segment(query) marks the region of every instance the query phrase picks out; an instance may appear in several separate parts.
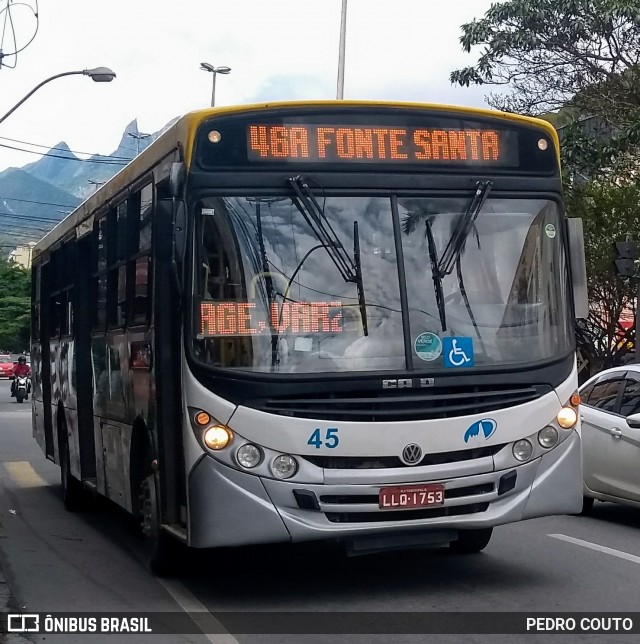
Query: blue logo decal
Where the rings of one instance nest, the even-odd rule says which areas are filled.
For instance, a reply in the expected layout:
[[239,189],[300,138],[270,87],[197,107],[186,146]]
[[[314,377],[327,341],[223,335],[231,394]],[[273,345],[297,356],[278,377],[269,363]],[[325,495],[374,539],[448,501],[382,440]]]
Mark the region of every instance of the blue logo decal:
[[495,432],[497,428],[497,423],[495,420],[487,418],[475,422],[467,429],[464,435],[464,439],[465,443],[468,443],[470,439],[482,435],[485,440],[489,439]]
[[442,339],[443,349],[443,363],[444,367],[451,367],[455,368],[468,367],[474,367],[473,338],[464,336],[462,337],[445,337]]

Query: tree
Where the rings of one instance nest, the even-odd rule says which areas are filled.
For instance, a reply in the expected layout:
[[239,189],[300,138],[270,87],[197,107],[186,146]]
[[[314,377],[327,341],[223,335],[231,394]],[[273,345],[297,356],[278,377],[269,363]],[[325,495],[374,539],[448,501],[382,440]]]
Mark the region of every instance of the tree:
[[624,310],[631,310],[635,316],[636,279],[622,279],[613,271],[612,251],[613,243],[623,241],[630,235],[639,243],[640,219],[640,185],[632,184],[621,186],[591,182],[583,187],[572,190],[567,196],[566,206],[569,216],[582,217],[584,228],[590,308],[590,318],[578,327],[581,351],[589,362],[592,372],[617,365],[628,351],[629,343],[635,342],[635,324],[626,330],[619,323]]
[[0,259],[0,346],[3,350],[16,351],[22,351],[29,345],[30,327],[30,271],[9,263],[5,259]]
[[487,101],[496,108],[527,114],[539,114],[572,105],[578,112],[589,113],[596,111],[623,120],[630,114],[636,114],[640,105],[640,6],[637,0],[512,0],[492,5],[483,18],[463,25],[460,41],[465,51],[470,52],[474,46],[484,47],[476,65],[453,71],[450,76],[451,82],[466,86],[474,84],[509,85],[509,95],[491,95]]

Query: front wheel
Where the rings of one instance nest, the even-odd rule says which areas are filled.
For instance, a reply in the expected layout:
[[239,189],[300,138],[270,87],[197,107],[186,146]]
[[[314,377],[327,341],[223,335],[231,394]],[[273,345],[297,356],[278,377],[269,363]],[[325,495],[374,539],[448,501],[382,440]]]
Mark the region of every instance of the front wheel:
[[460,553],[476,553],[482,551],[488,544],[492,536],[493,528],[484,528],[480,529],[461,530],[458,535],[458,539],[450,543],[449,547],[453,552]]
[[25,396],[24,392],[20,390],[18,390],[16,394],[16,401],[19,403],[23,403]]
[[146,563],[151,571],[159,577],[168,576],[174,574],[178,566],[179,544],[161,530],[161,522],[160,501],[158,491],[158,482],[155,474],[150,474],[142,482],[140,486],[140,501],[142,524],[141,524],[143,535],[145,539],[145,555]]
[[594,498],[585,496],[583,496],[583,502],[581,511],[577,514],[580,516],[586,516],[590,514],[593,508],[594,502]]

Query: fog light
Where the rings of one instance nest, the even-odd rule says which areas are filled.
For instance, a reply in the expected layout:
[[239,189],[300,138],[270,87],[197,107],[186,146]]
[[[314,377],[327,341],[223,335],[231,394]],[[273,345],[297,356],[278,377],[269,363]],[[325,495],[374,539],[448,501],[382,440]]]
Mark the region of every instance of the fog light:
[[262,460],[262,450],[254,444],[248,443],[239,448],[236,454],[236,459],[240,466],[249,469],[257,466]]
[[229,429],[220,425],[214,425],[205,430],[203,437],[203,441],[208,448],[214,450],[219,450],[224,448],[231,442],[233,435]]
[[563,407],[558,413],[557,418],[557,422],[562,428],[567,429],[571,429],[577,423],[578,417],[576,410],[570,407]]
[[514,457],[518,460],[522,462],[529,460],[533,452],[533,447],[531,443],[526,439],[522,439],[514,443],[512,450]]
[[274,459],[271,465],[271,470],[276,477],[282,479],[287,479],[292,477],[297,471],[298,465],[296,460],[291,455],[280,455]]
[[556,429],[552,426],[547,426],[538,432],[538,441],[541,446],[545,448],[551,448],[557,443],[558,439],[558,433]]

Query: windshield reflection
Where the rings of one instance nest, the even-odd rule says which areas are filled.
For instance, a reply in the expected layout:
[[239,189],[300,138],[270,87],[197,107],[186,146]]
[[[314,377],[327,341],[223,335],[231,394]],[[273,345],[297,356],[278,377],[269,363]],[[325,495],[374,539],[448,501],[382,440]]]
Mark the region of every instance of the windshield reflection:
[[[207,197],[196,206],[197,252],[194,280],[195,311],[194,348],[198,359],[212,366],[273,373],[405,370],[406,364],[398,270],[390,197],[325,197],[315,196],[344,253],[354,253],[354,222],[359,235],[365,308],[359,305],[357,283],[345,280],[324,240],[319,238],[290,197]],[[469,234],[452,271],[441,280],[447,324],[443,325],[437,305],[428,245],[429,229],[437,256],[441,256],[461,215],[468,209],[469,198],[441,199],[420,197],[397,199],[408,301],[408,318],[414,369],[444,367],[441,343],[448,336],[471,339],[475,366],[523,363],[553,358],[570,350],[566,272],[557,208],[551,201],[487,199]],[[425,341],[437,344],[425,351]]]

